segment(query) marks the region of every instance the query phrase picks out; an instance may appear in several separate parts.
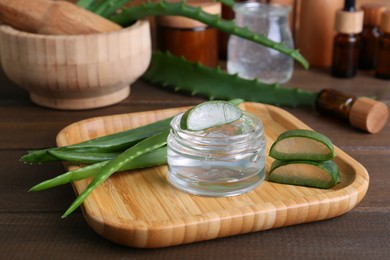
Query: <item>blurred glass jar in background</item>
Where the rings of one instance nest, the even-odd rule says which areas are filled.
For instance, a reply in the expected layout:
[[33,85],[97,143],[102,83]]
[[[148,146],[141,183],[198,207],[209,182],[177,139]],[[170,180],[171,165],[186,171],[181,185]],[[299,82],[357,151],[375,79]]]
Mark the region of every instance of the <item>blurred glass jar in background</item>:
[[[233,74],[237,73],[241,78],[252,79],[258,78],[261,82],[270,84],[275,83],[285,83],[291,78],[293,71],[293,60],[286,55],[274,50],[235,36],[231,36],[228,45],[228,57],[227,68],[229,73]],[[276,42],[283,42],[284,45],[290,48],[294,48],[293,41],[289,25],[289,20],[288,16],[291,9],[290,6],[267,4],[248,2],[236,4],[234,8],[235,14],[235,22],[238,26],[247,27],[258,34],[262,34],[268,38]]]
[[[159,16],[156,18],[157,26],[157,46],[160,51],[168,51],[177,56],[182,56],[186,59],[192,62],[199,62],[205,66],[214,67],[218,66],[218,30],[196,20],[195,20],[180,16]],[[221,3],[208,0],[188,0],[186,3],[191,6],[201,8],[204,12],[215,15],[221,15]]]

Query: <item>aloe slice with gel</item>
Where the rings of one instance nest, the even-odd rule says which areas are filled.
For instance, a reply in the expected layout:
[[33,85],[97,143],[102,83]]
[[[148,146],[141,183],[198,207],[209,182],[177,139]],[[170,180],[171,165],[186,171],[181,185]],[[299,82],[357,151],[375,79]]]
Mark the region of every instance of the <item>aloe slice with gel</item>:
[[269,156],[275,159],[282,160],[300,160],[321,161],[325,161],[333,159],[335,155],[333,144],[329,138],[317,132],[311,130],[299,129],[294,130],[290,130],[285,132],[280,135],[273,144],[270,149]]
[[340,178],[339,174],[339,170],[337,164],[330,160],[328,161],[317,162],[313,161],[289,161],[275,160],[271,166],[270,172],[267,179],[268,181],[287,184],[321,188],[325,189],[330,188],[334,186],[338,183]]
[[225,101],[209,101],[200,104],[185,112],[182,117],[180,123],[181,128],[185,130],[196,131],[204,130],[218,125],[227,124],[240,119],[243,113],[241,109],[231,102]]

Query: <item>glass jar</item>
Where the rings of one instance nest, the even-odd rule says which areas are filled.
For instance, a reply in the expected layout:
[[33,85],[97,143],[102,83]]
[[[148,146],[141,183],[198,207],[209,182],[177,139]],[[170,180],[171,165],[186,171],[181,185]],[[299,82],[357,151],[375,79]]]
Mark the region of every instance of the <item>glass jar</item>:
[[[293,70],[293,58],[272,49],[235,36],[231,36],[228,45],[228,56],[227,69],[230,74],[238,74],[240,77],[248,79],[258,79],[262,82],[271,84],[276,83],[285,83],[291,78]],[[287,47],[294,48],[293,41],[289,25],[289,19],[288,15],[291,9],[290,6],[268,4],[264,4],[253,2],[245,2],[234,5],[235,17],[235,24],[241,27],[247,27],[251,30],[268,38],[276,42],[282,42]]]
[[359,58],[361,47],[361,34],[363,27],[363,19],[364,15],[363,11],[356,11],[353,6],[350,10],[344,9],[336,12],[335,27],[337,33],[334,38],[331,73],[332,76],[342,78],[347,78],[354,77],[357,73]]
[[257,117],[252,114],[244,111],[243,117],[231,123],[209,128],[203,131],[190,131],[181,129],[180,124],[181,114],[175,117],[171,123],[171,130],[168,140],[168,179],[173,186],[185,192],[197,195],[210,196],[232,196],[242,194],[251,191],[264,181],[265,173],[266,143],[262,123]]
[[[218,31],[218,44],[219,58],[225,60],[227,59],[227,48],[228,42],[230,35],[227,33],[220,31]],[[233,9],[232,7],[225,4],[223,4],[221,10],[221,18],[227,20],[233,20],[234,18],[234,14]],[[238,3],[243,2],[255,2],[258,0],[235,0],[234,2]]]
[[[158,16],[156,20],[157,26],[157,46],[160,51],[168,51],[177,56],[182,56],[186,59],[192,62],[198,62],[206,66],[213,67],[217,67],[219,63],[218,56],[218,31],[214,28],[195,20],[180,16]],[[208,0],[190,0],[185,3],[191,6],[196,7],[207,13],[214,15],[220,15],[221,11],[221,3]]]

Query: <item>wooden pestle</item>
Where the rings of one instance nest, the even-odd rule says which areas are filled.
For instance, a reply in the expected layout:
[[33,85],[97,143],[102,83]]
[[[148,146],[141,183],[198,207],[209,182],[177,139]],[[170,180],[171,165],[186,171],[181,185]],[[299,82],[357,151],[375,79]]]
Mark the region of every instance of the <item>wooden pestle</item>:
[[106,19],[73,4],[69,2],[62,1],[40,0],[0,0],[0,19],[3,23],[11,26],[16,29],[28,32],[44,34],[67,35],[72,35],[87,34],[105,32],[120,30],[122,27]]

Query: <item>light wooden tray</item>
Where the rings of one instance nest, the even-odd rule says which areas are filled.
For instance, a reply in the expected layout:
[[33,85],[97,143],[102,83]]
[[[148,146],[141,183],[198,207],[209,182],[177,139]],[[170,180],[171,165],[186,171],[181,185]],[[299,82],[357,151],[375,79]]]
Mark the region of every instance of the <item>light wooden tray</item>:
[[[335,146],[336,160],[341,172],[341,182],[332,189],[320,189],[272,183],[266,181],[253,191],[243,195],[224,198],[205,197],[189,195],[174,188],[167,181],[167,166],[163,166],[114,174],[92,193],[83,204],[84,215],[88,223],[97,233],[114,242],[133,247],[163,247],[205,240],[296,224],[321,220],[341,215],[349,211],[361,201],[368,189],[369,177],[366,168]],[[136,127],[177,114],[186,108],[171,109],[109,116],[93,118],[75,123],[62,130],[57,137],[58,146],[62,146]],[[263,120],[267,142],[267,154],[271,144],[281,132],[295,128],[311,129],[288,112],[276,107],[254,103],[244,103],[245,109],[259,116]],[[74,188],[77,194],[84,190],[90,181],[83,180],[74,183]],[[267,172],[274,159],[267,157]],[[69,166],[72,170],[77,166]]]

